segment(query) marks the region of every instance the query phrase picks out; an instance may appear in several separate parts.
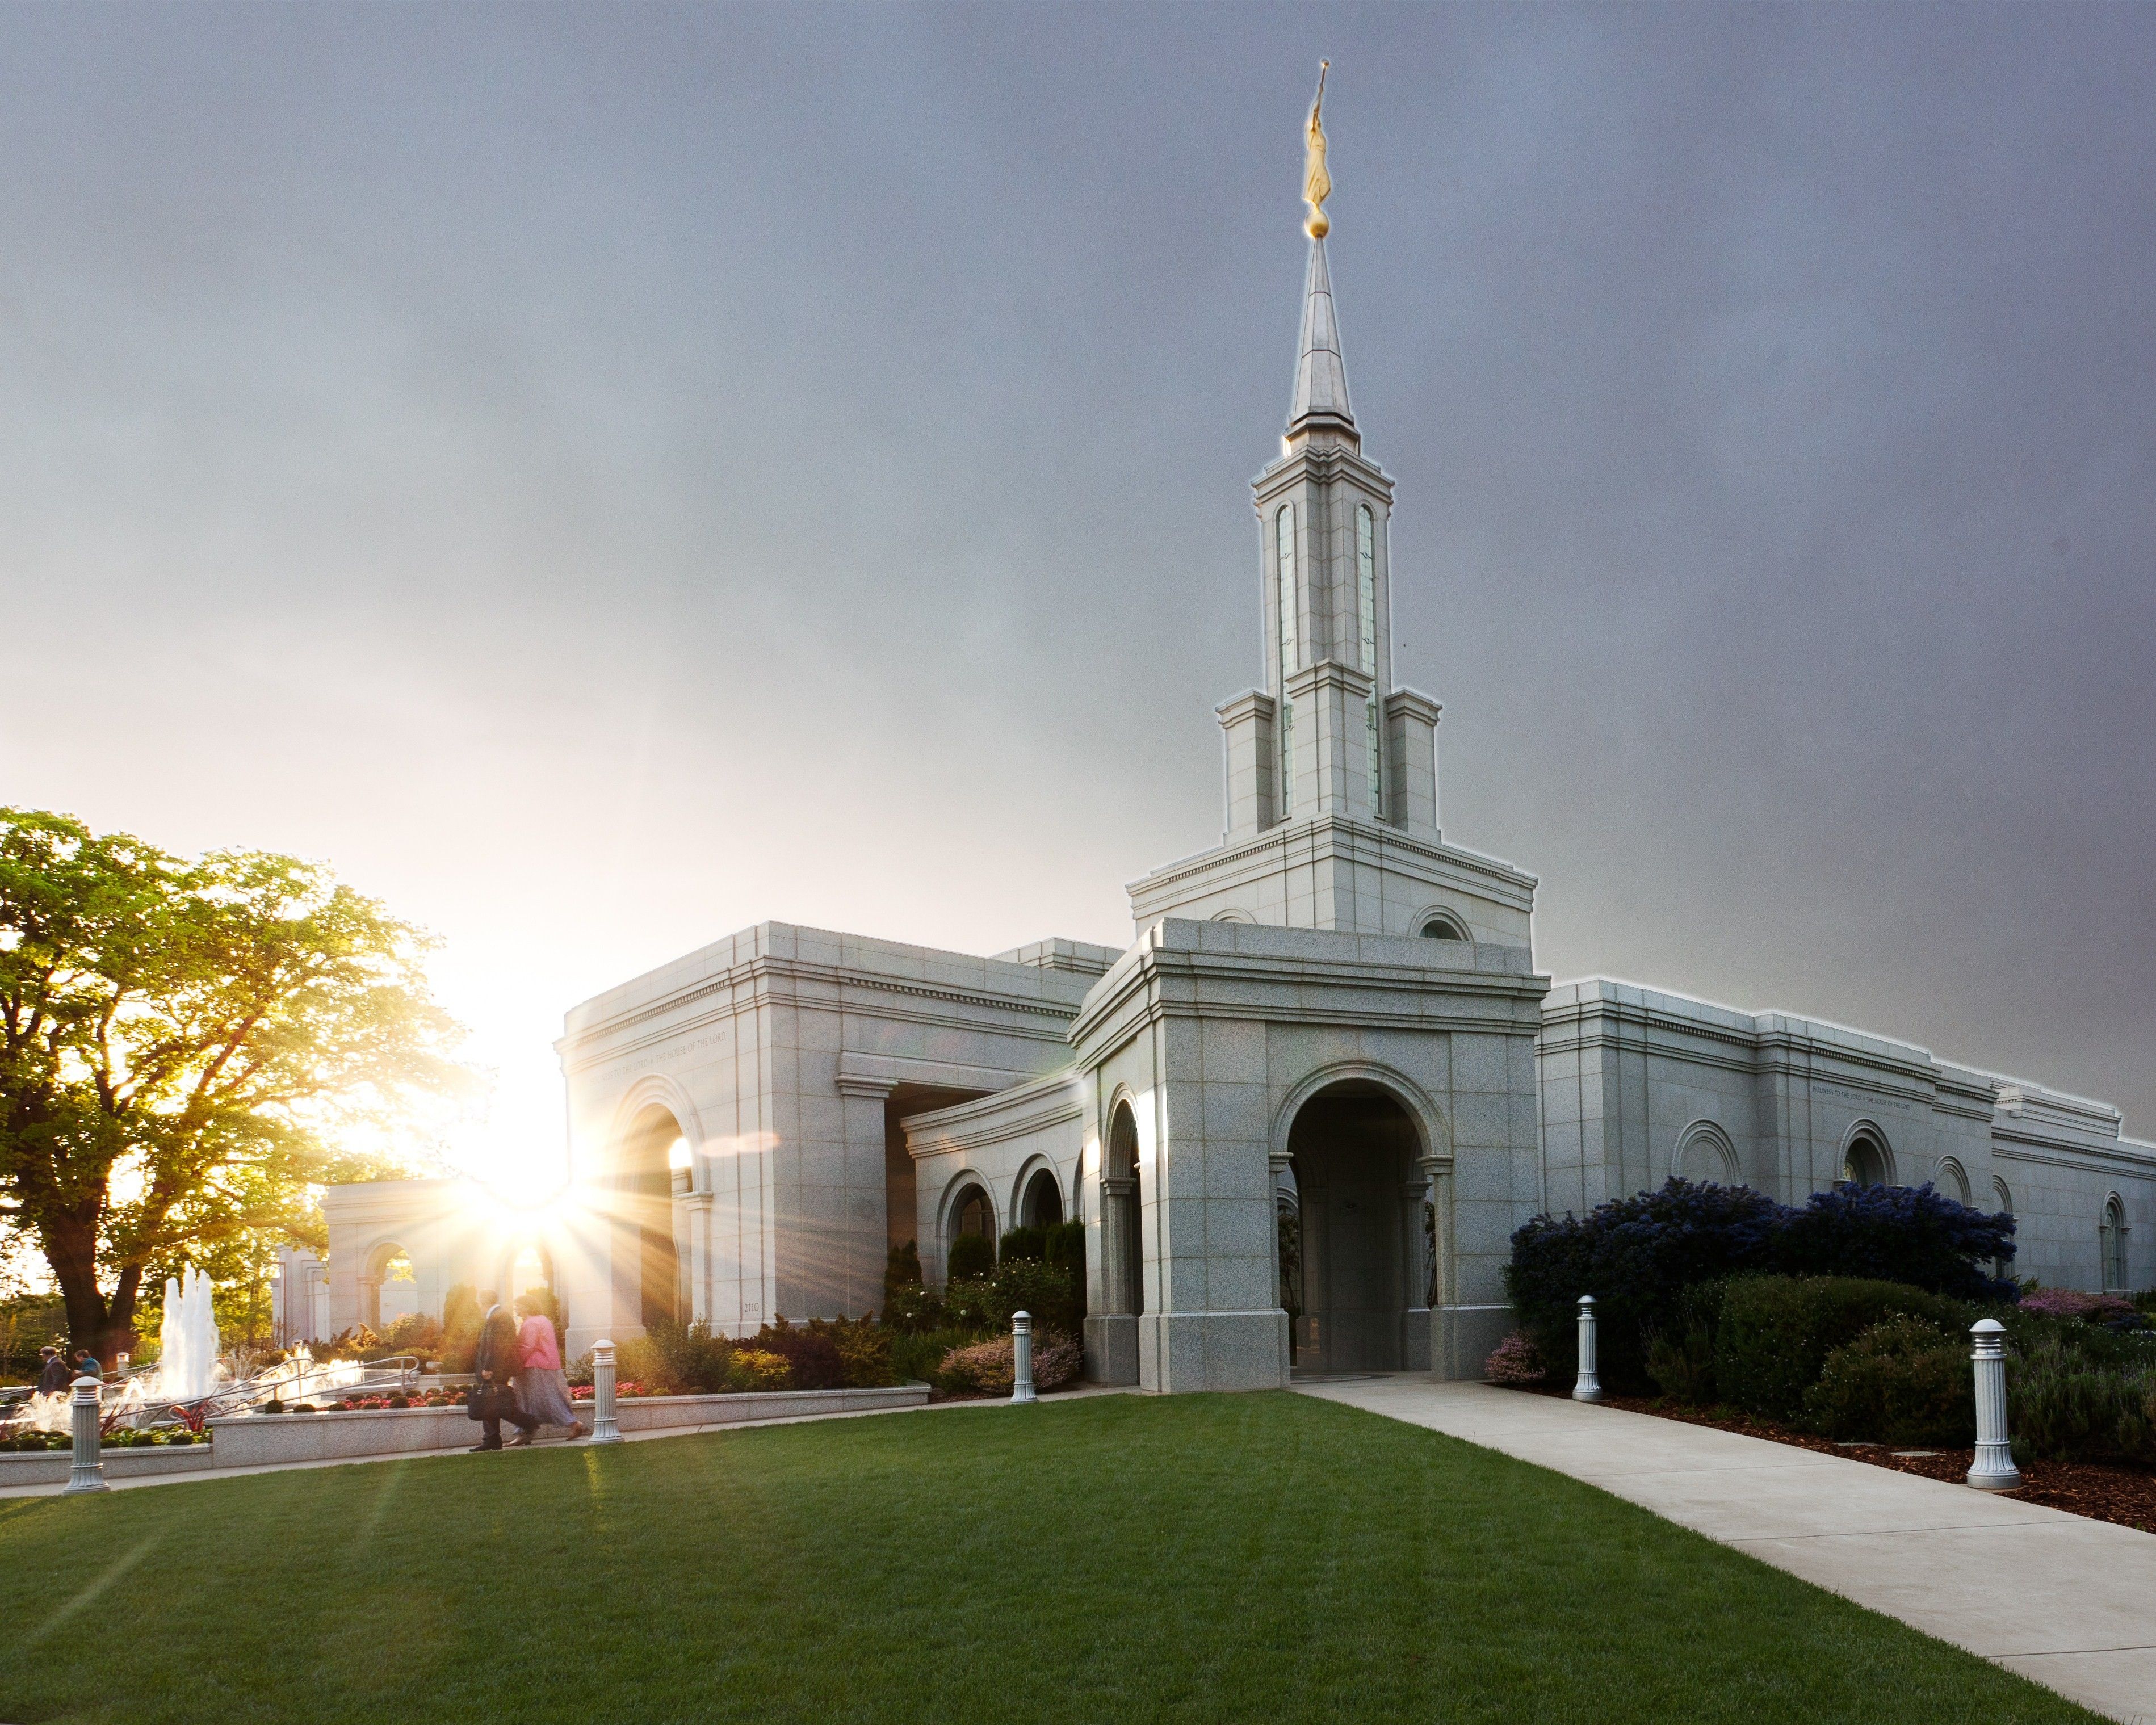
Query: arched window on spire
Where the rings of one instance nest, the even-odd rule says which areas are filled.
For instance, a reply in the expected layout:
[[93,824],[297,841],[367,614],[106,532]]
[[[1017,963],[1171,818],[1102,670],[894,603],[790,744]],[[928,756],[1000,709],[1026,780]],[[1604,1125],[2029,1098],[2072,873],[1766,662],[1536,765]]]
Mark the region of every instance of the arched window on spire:
[[1359,668],[1373,680],[1373,691],[1366,705],[1366,742],[1369,793],[1373,814],[1383,814],[1379,707],[1375,684],[1378,675],[1373,514],[1368,505],[1361,505],[1357,510],[1357,537]]
[[1292,503],[1283,503],[1276,514],[1276,531],[1278,595],[1281,688],[1280,716],[1281,793],[1277,800],[1282,819],[1292,811],[1294,802],[1293,708],[1287,694],[1287,680],[1299,667],[1297,628],[1296,525]]

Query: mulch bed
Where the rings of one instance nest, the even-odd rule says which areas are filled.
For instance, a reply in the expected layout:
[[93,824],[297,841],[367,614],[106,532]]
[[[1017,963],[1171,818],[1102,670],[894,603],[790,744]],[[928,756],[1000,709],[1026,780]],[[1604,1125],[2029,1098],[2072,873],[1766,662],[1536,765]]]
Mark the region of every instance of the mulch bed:
[[[2127,1466],[2038,1460],[2023,1466],[2024,1486],[2000,1495],[2156,1533],[2156,1475]],[[1817,1435],[1794,1431],[1753,1416],[1726,1410],[1702,1409],[1657,1399],[1608,1395],[1604,1404],[1629,1411],[1716,1428],[1958,1484],[1964,1483],[1974,1456],[1973,1448],[1943,1449],[1927,1455],[1899,1455],[1884,1445],[1851,1447]]]

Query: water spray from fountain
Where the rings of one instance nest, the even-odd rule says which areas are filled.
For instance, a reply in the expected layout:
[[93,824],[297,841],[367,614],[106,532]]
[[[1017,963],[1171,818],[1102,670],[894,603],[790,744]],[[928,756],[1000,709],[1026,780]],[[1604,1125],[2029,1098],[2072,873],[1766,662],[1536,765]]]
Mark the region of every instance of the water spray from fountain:
[[161,1350],[156,1394],[162,1400],[192,1403],[213,1394],[218,1376],[219,1334],[215,1317],[211,1280],[199,1270],[188,1266],[180,1279],[167,1278],[161,1335]]

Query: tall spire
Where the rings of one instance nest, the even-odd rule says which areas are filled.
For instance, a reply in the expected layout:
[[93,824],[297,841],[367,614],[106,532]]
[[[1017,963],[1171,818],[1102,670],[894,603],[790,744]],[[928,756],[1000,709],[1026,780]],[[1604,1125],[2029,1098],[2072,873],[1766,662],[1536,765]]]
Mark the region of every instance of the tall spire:
[[1301,430],[1325,425],[1353,432],[1354,426],[1337,330],[1324,239],[1313,237],[1311,242],[1297,367],[1287,429],[1291,436]]
[[1322,62],[1317,89],[1306,124],[1304,199],[1310,213],[1305,224],[1311,244],[1296,373],[1287,430],[1291,440],[1300,432],[1326,429],[1355,434],[1337,331],[1324,241],[1332,224],[1323,206],[1332,189],[1327,163],[1327,145],[1322,127],[1322,106],[1327,62]]

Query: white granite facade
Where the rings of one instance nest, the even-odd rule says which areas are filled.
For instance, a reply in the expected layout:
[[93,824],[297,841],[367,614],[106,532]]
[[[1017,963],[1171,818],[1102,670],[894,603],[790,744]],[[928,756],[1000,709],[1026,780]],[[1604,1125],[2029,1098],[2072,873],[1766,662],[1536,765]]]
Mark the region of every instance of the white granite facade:
[[2145,1287],[2156,1281],[2156,1145],[2123,1137],[2117,1109],[1943,1061],[1917,1045],[1780,1013],[1751,1013],[1599,978],[1558,986],[1548,994],[1538,1055],[1548,1209],[1575,1211],[1660,1184],[1671,1175],[1739,1180],[1793,1204],[1848,1177],[1912,1185],[1929,1181],[1956,1199],[2017,1216],[2016,1275],[2072,1288]]
[[[1350,405],[1323,242],[1312,245],[1294,400],[1280,456],[1254,480],[1265,658],[1261,685],[1221,705],[1227,815],[1221,845],[1131,885],[1135,942],[1127,952],[1052,939],[987,959],[772,923],[730,937],[574,1009],[560,1043],[582,1207],[556,1262],[574,1349],[665,1314],[742,1334],[770,1319],[858,1313],[878,1306],[888,1248],[916,1240],[927,1278],[940,1284],[956,1231],[1075,1216],[1088,1230],[1088,1373],[1158,1390],[1274,1386],[1297,1367],[1472,1373],[1506,1327],[1501,1274],[1512,1232],[1538,1210],[1580,1210],[1684,1174],[1753,1184],[1790,1203],[1845,1177],[1938,1184],[2021,1219],[2021,1272],[2075,1287],[2156,1281],[2156,1149],[2121,1136],[2117,1111],[1941,1061],[1914,1045],[1779,1014],[1750,1014],[1599,978],[1553,988],[1533,968],[1534,876],[1446,841],[1438,822],[1437,702],[1392,681],[1391,479],[1363,453]],[[333,1300],[369,1250],[357,1234],[331,1254]]]

